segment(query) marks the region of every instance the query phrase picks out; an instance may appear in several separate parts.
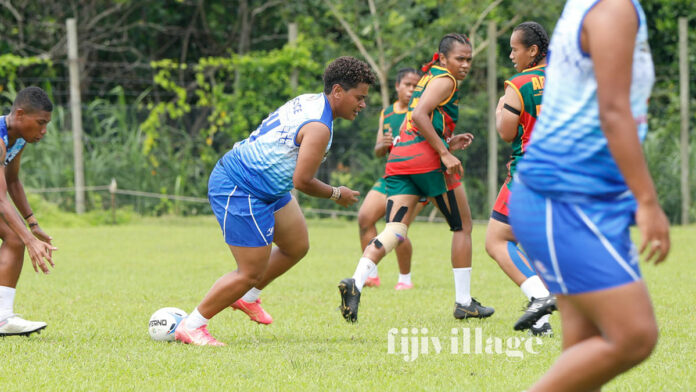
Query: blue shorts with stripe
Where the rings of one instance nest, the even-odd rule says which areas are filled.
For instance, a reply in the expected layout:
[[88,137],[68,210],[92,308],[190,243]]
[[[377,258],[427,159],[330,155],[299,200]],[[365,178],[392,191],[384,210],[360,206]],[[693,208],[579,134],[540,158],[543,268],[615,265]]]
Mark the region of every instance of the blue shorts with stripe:
[[211,173],[208,186],[208,198],[214,213],[220,225],[226,244],[243,247],[263,247],[272,243],[274,236],[274,228],[275,222],[274,213],[289,203],[293,197],[289,192],[277,200],[270,202],[265,202],[242,190],[230,180],[222,166],[218,163]]
[[546,283],[551,293],[567,295],[577,294],[606,289],[641,280],[636,248],[630,238],[629,226],[634,222],[635,201],[630,193],[611,200],[596,200],[584,203],[568,203],[546,197],[530,189],[519,181],[515,180],[509,202],[510,222],[515,236],[524,249],[537,273]]

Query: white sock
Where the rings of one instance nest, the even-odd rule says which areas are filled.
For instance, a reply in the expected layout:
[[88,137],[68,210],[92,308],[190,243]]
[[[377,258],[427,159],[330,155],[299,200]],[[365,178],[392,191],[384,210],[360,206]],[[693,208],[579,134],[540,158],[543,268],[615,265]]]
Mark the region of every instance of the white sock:
[[455,285],[455,298],[456,302],[462,305],[467,306],[471,303],[470,286],[471,277],[471,273],[472,267],[466,268],[453,268],[454,277]]
[[353,278],[355,281],[357,289],[361,291],[367,278],[372,270],[376,268],[376,264],[369,259],[365,257],[361,257],[354,273]]
[[547,289],[544,284],[538,276],[534,275],[523,282],[520,286],[521,289],[530,301],[533,298],[541,298],[551,295]]
[[242,300],[249,303],[254,302],[258,299],[260,295],[262,290],[252,287],[242,298]]
[[401,283],[411,284],[411,273],[407,273],[409,274],[399,274],[399,277],[398,282]]
[[0,320],[3,320],[13,314],[13,306],[16,290],[15,288],[8,287],[4,286],[0,286]]
[[376,265],[375,268],[370,272],[369,277],[370,278],[374,278],[378,277],[378,269]]
[[186,320],[185,328],[189,330],[193,330],[208,324],[209,319],[207,319],[201,315],[196,307],[189,315]]
[[547,314],[543,316],[534,324],[534,328],[540,328],[544,324],[548,322],[549,322],[550,314]]

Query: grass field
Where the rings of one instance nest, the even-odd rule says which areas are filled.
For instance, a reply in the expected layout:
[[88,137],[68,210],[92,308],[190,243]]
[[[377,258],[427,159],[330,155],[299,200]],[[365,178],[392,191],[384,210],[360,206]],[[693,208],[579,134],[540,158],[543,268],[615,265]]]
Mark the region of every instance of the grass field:
[[[263,292],[264,306],[276,321],[267,327],[255,324],[239,311],[225,311],[211,321],[210,330],[227,348],[199,347],[151,341],[147,332],[148,318],[158,307],[175,306],[190,312],[219,275],[236,267],[213,218],[165,218],[138,221],[127,225],[80,228],[46,227],[60,249],[55,257],[57,266],[50,276],[36,276],[27,261],[18,291],[14,310],[29,319],[45,320],[49,326],[41,335],[0,339],[0,387],[3,391],[198,390],[284,390],[403,391],[409,390],[522,391],[553,363],[560,350],[560,329],[557,316],[551,318],[557,335],[533,345],[534,354],[523,348],[528,335],[511,330],[525,303],[522,293],[485,254],[482,244],[486,226],[474,226],[474,248],[473,295],[497,311],[489,320],[456,321],[453,317],[453,279],[448,257],[450,236],[445,224],[415,223],[410,234],[414,245],[413,290],[402,292],[392,290],[398,274],[393,254],[380,264],[382,287],[364,289],[358,325],[348,325],[336,310],[340,301],[336,285],[340,279],[352,275],[359,254],[356,223],[339,220],[310,221],[311,250],[306,258]],[[694,308],[696,301],[696,266],[692,263],[696,250],[696,227],[672,229],[673,250],[668,262],[658,267],[643,265],[643,273],[650,288],[661,330],[661,338],[652,357],[639,367],[609,383],[605,391],[696,391]],[[400,353],[389,354],[388,337],[391,328],[398,353],[402,337],[427,337],[432,344],[438,338],[442,346],[439,354],[431,343],[426,353],[409,362]],[[461,338],[465,327],[472,334],[470,353],[451,353],[451,337]],[[505,354],[508,340],[519,341],[523,358]],[[483,352],[475,352],[476,327],[483,336]],[[485,343],[485,338],[500,338],[503,352]]]

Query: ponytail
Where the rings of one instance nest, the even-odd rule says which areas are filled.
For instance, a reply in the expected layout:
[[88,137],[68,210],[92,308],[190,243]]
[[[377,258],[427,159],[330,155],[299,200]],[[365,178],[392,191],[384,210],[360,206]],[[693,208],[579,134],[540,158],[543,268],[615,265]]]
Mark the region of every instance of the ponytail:
[[439,52],[435,52],[433,56],[431,61],[425,64],[421,67],[422,72],[428,72],[431,68],[439,59]]

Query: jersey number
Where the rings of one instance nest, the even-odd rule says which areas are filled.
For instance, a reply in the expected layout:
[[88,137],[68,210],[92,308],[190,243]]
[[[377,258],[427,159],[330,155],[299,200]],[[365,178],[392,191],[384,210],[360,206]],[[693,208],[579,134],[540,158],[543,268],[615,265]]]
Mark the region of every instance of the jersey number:
[[251,134],[248,141],[252,142],[261,136],[267,133],[276,128],[280,125],[280,121],[278,112],[276,111],[267,117],[261,124],[258,129]]

